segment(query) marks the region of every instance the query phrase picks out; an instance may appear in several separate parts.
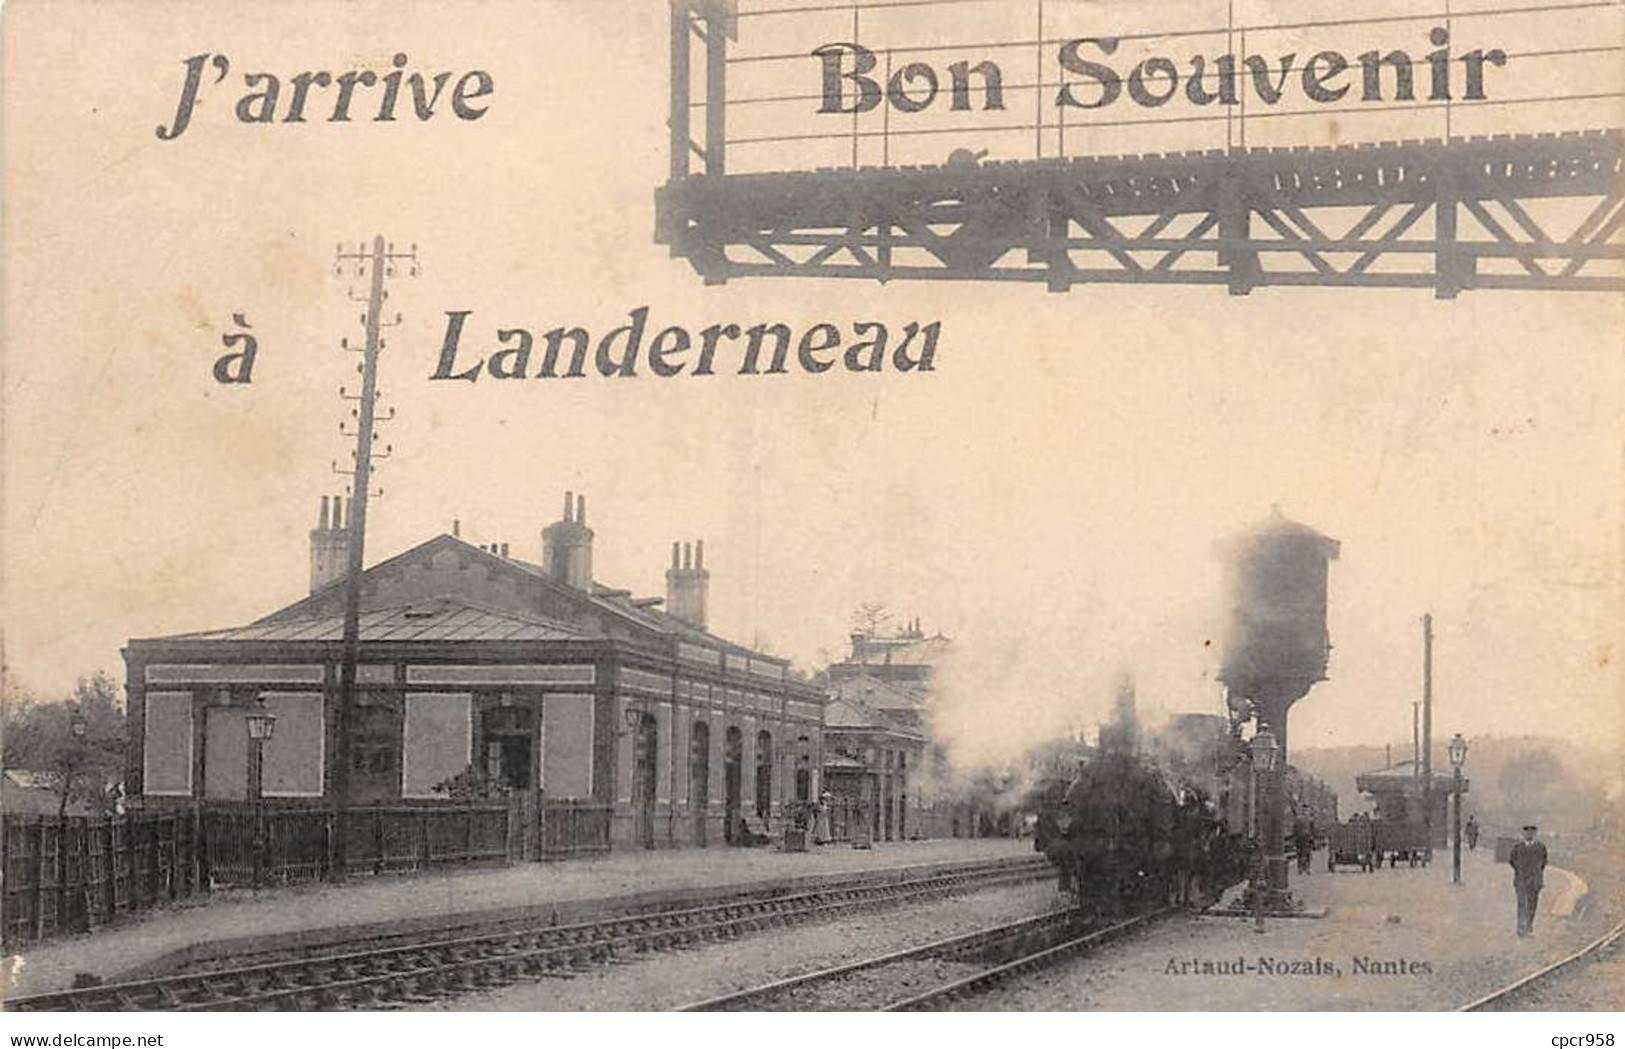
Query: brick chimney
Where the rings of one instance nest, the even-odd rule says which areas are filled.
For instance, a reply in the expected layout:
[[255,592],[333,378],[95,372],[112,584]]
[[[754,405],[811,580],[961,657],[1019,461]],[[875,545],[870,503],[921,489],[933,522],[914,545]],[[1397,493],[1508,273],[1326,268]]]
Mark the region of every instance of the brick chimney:
[[594,533],[586,525],[585,497],[567,491],[564,496],[563,515],[561,519],[545,527],[542,532],[543,550],[543,568],[551,578],[580,590],[588,591],[592,584],[592,545]]
[[322,496],[318,526],[310,532],[310,592],[314,593],[340,580],[347,574],[350,536],[344,520],[343,496]]
[[692,544],[673,542],[671,564],[666,573],[667,590],[666,607],[668,613],[700,629],[705,629],[707,606],[709,573],[703,566],[703,539]]

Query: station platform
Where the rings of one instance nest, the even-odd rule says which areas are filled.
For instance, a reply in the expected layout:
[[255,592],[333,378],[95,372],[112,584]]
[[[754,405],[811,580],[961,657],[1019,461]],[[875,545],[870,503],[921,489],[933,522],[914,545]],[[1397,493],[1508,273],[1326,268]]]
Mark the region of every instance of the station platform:
[[330,940],[406,934],[416,930],[535,917],[563,923],[612,912],[709,895],[793,885],[807,880],[994,859],[1016,859],[1035,855],[1031,839],[990,838],[883,842],[863,851],[843,844],[816,846],[804,853],[721,847],[650,852],[619,852],[600,858],[488,868],[451,868],[409,875],[356,878],[343,885],[309,884],[262,890],[228,890],[147,912],[95,933],[44,942],[3,960],[0,999],[67,988],[78,973],[90,973],[106,982],[140,977],[212,956],[315,946]]
[[1517,937],[1511,868],[1483,849],[1463,856],[1463,885],[1452,885],[1449,852],[1438,852],[1431,866],[1326,872],[1324,851],[1310,875],[1291,874],[1291,891],[1310,911],[1324,909],[1326,917],[1266,918],[1264,932],[1255,935],[1251,918],[1205,915],[1160,924],[1095,956],[1062,966],[1000,1002],[1000,1008],[1138,1010],[1148,1008],[1209,1011],[1448,1010],[1460,1007],[1592,941],[1625,907],[1618,899],[1600,899],[1575,907],[1588,891],[1584,869],[1560,869],[1567,858],[1554,847],[1533,936]]

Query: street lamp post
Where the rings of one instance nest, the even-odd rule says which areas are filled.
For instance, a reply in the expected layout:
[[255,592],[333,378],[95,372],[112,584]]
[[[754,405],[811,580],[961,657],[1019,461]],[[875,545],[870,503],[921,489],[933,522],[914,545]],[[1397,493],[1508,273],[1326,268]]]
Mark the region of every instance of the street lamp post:
[[[81,708],[76,707],[70,716],[69,727],[72,749],[62,762],[63,779],[59,786],[60,795],[57,826],[58,846],[56,850],[55,877],[57,888],[57,914],[64,915],[66,908],[66,810],[80,767],[85,761],[85,741],[88,731],[88,722]],[[88,907],[84,913],[82,930],[88,932]]]
[[247,796],[253,805],[254,821],[253,854],[253,883],[256,888],[263,882],[266,849],[263,803],[263,747],[273,736],[276,717],[260,702],[245,715],[248,742],[248,775]]
[[[1254,784],[1254,798],[1261,798],[1274,770],[1280,749],[1272,732],[1265,728],[1255,734],[1249,746]],[[1255,841],[1252,891],[1254,915],[1254,932],[1264,932],[1264,899],[1266,888],[1266,879],[1264,871],[1264,852],[1263,821],[1259,817],[1255,799],[1254,815],[1254,837]]]
[[1452,822],[1453,847],[1452,884],[1462,884],[1461,871],[1461,845],[1462,833],[1460,809],[1463,789],[1462,770],[1468,747],[1466,740],[1460,733],[1456,733],[1448,746],[1448,755],[1453,768],[1453,792],[1454,800]]
[[73,789],[75,780],[85,759],[85,741],[88,731],[88,721],[82,710],[76,707],[70,716],[69,727],[72,748],[62,759],[62,777],[58,815],[59,822],[65,818],[67,805]]
[[652,794],[645,776],[653,776],[653,770],[645,768],[650,762],[648,751],[650,742],[647,738],[645,727],[646,712],[641,705],[629,705],[623,712],[625,728],[624,734],[631,737],[631,780],[630,787],[634,835],[644,848],[654,849],[654,814],[650,807]]

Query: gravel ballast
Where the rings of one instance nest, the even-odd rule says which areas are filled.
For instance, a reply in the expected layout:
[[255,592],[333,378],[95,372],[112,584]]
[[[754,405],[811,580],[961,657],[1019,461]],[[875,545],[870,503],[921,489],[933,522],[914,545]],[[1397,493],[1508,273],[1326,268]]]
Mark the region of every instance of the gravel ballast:
[[[424,1008],[439,1010],[555,1011],[596,1010],[618,1011],[671,1009],[761,984],[931,942],[937,939],[1051,911],[1064,902],[1053,879],[916,904],[877,909],[829,921],[753,933],[732,941],[677,951],[656,953],[592,969],[570,978],[550,978],[427,1004]],[[925,981],[942,982],[975,971],[959,963],[929,961],[899,968],[897,999],[927,988]],[[880,970],[845,981],[854,987],[851,1004],[843,1003],[839,990],[826,1008],[861,1008],[880,990]],[[942,980],[931,978],[931,966],[944,966]]]

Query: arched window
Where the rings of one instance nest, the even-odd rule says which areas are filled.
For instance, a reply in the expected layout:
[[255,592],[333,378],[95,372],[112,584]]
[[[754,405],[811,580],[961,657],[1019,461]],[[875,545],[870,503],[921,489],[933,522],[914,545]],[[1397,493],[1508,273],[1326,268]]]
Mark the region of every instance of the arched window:
[[695,721],[691,727],[689,769],[689,791],[690,805],[693,816],[693,836],[695,845],[703,847],[706,843],[706,812],[709,790],[709,725],[703,721]]
[[796,801],[801,802],[808,802],[811,797],[812,756],[809,736],[798,736],[796,761],[795,782]]
[[737,726],[730,726],[725,730],[723,751],[724,765],[724,839],[731,843],[737,840],[742,815],[743,755],[743,734]]
[[770,818],[773,787],[773,737],[768,731],[760,731],[757,736],[756,753],[755,810],[759,819],[765,820]]
[[691,804],[697,807],[704,807],[708,799],[709,779],[709,725],[703,721],[695,721],[691,728],[689,770]]

